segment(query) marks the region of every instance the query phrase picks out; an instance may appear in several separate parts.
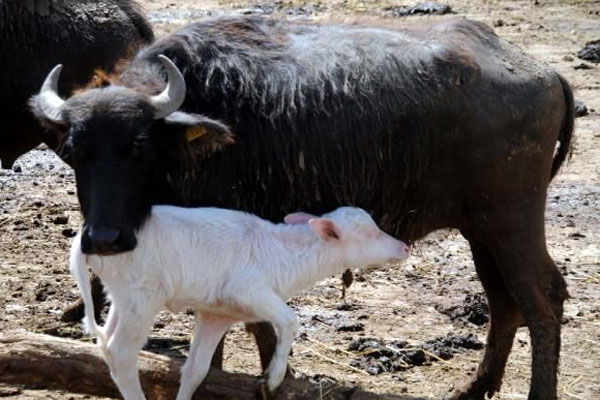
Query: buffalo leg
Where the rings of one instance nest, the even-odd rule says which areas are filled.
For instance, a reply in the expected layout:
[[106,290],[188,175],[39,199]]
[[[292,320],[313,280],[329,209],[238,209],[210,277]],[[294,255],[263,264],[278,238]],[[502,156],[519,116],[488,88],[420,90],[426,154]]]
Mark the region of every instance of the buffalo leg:
[[265,371],[268,367],[274,354],[278,339],[275,331],[272,325],[266,322],[261,322],[259,323],[248,323],[245,325],[248,332],[252,333],[254,335],[259,351],[262,370]]
[[[264,322],[259,323],[247,323],[245,326],[247,331],[251,333],[255,338],[259,351],[261,366],[263,372],[267,369],[273,356],[277,342],[277,336],[273,327],[270,323]],[[219,343],[213,355],[211,366],[222,370],[224,345],[225,335]],[[291,376],[292,370],[288,365],[287,376]]]
[[[564,300],[568,297],[565,281],[547,251],[545,238],[544,223],[545,194],[537,198],[525,195],[531,191],[525,191],[518,197],[513,195],[504,197],[502,204],[485,215],[487,222],[478,236],[486,245],[498,266],[500,274],[508,292],[520,310],[530,333],[532,349],[532,370],[529,400],[557,400],[557,378],[560,347],[560,334]],[[488,346],[497,346],[492,341]]]
[[2,169],[4,169],[8,170],[12,169],[15,161],[16,161],[16,157],[12,156],[3,156],[0,160],[0,164]]
[[[91,283],[92,296],[94,304],[94,313],[97,321],[101,320],[101,313],[106,304],[106,298],[103,285],[99,278],[95,275],[92,276]],[[84,318],[84,307],[83,300],[80,298],[66,308],[61,317],[62,322],[77,322]]]
[[[261,366],[263,372],[266,370],[273,356],[277,342],[277,336],[271,324],[266,322],[262,322],[260,323],[247,323],[245,326],[247,331],[251,333],[255,338],[259,351]],[[211,366],[222,370],[224,345],[225,335],[219,343],[213,355]]]
[[518,238],[510,239],[504,243],[500,242],[494,252],[499,263],[508,288],[520,307],[530,332],[532,347],[532,376],[529,400],[554,400],[558,397],[556,391],[560,342],[560,333],[563,310],[563,302],[568,297],[565,281],[547,252],[543,238],[536,241],[523,241]]
[[224,348],[225,334],[224,334],[216,347],[214,352],[212,356],[211,364],[210,365],[214,368],[221,370],[222,370],[223,366],[223,354]]
[[500,389],[505,366],[511,349],[516,331],[523,321],[522,315],[518,306],[507,290],[497,265],[491,253],[483,243],[473,240],[469,240],[477,273],[486,293],[491,317],[487,340],[487,344],[484,357],[473,380],[453,392],[449,398],[453,400],[465,400],[469,399],[482,400],[486,394],[489,398]]
[[[14,118],[7,121],[0,121],[0,161],[2,169],[12,169],[15,162],[20,156],[28,152],[38,146],[41,142],[39,134],[40,129],[38,125],[28,113],[26,115],[10,116]],[[9,137],[14,138],[16,141],[5,141]],[[8,122],[8,125],[3,125],[2,122]]]
[[[272,325],[266,322],[261,322],[259,323],[247,323],[245,326],[247,331],[253,334],[258,345],[262,371],[266,371],[273,357],[278,339],[275,331]],[[288,364],[286,372],[286,377],[293,377],[294,373],[293,368]]]

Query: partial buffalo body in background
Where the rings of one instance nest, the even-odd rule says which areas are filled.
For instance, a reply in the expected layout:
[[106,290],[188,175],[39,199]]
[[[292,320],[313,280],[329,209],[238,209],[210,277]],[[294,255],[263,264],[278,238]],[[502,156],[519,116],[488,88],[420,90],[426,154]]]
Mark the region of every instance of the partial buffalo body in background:
[[97,68],[109,70],[121,59],[134,54],[139,47],[152,41],[153,35],[151,28],[134,2],[130,0],[4,0],[0,2],[0,161],[3,168],[11,168],[16,158],[43,142],[54,148],[56,144],[56,136],[46,135],[27,107],[27,101],[36,92],[50,68],[59,63],[66,64],[59,91],[67,96],[75,88],[88,82]]
[[[52,88],[58,83],[57,69],[48,76],[44,90],[32,102],[36,115],[62,137],[61,157],[75,169],[79,200],[85,217],[81,248],[87,253],[110,254],[130,250],[136,246],[136,230],[144,223],[154,203],[243,209],[276,222],[295,209],[320,214],[345,204],[367,209],[386,232],[412,242],[441,227],[459,229],[471,245],[475,266],[488,298],[492,318],[485,355],[473,381],[453,393],[452,399],[481,399],[498,391],[517,328],[524,322],[530,330],[533,352],[530,400],[555,400],[563,302],[568,296],[565,281],[547,251],[544,229],[544,213],[548,185],[569,153],[573,124],[573,98],[568,83],[553,70],[533,60],[481,23],[464,20],[450,20],[407,29],[338,25],[313,25],[250,17],[208,19],[171,34],[138,53],[135,59],[102,87],[80,92],[66,101],[58,100]],[[214,149],[232,141],[228,125],[236,139],[217,153]],[[267,365],[269,352],[263,345],[263,365]]]

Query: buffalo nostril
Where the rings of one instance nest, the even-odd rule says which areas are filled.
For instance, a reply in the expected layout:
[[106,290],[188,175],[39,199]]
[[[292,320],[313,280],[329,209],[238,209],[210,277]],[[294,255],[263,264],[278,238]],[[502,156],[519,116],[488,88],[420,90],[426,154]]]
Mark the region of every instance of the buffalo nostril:
[[88,236],[93,245],[99,247],[104,247],[109,246],[116,242],[120,235],[120,230],[118,229],[106,227],[91,227],[88,231]]

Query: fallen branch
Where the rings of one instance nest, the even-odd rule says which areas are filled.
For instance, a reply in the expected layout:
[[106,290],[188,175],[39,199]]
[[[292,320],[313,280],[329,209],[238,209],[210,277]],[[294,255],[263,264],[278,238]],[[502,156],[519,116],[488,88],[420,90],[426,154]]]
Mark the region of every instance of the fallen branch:
[[[120,398],[118,391],[111,378],[107,367],[101,358],[98,349],[92,344],[40,334],[25,332],[10,332],[0,336],[0,382],[4,383],[25,385],[31,387],[108,397]],[[181,363],[164,356],[142,351],[139,360],[140,378],[147,398],[157,400],[174,399],[179,385],[179,371]],[[304,379],[286,378],[275,399],[282,400],[326,399],[331,400],[419,400],[411,397],[399,397],[367,393],[354,388],[341,385],[332,385],[328,387],[320,387]],[[208,400],[255,400],[256,377],[245,374],[233,374],[217,370],[212,370],[194,398]]]

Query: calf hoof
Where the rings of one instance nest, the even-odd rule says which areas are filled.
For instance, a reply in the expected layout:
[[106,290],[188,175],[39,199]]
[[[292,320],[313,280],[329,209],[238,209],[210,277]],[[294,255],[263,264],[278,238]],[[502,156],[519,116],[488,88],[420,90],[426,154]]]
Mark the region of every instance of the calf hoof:
[[84,304],[82,299],[80,298],[65,309],[60,319],[61,321],[66,322],[77,322],[81,321],[84,317]]
[[256,390],[256,396],[258,400],[271,400],[275,399],[274,392],[269,389],[268,381],[267,377],[262,377],[258,382]]

